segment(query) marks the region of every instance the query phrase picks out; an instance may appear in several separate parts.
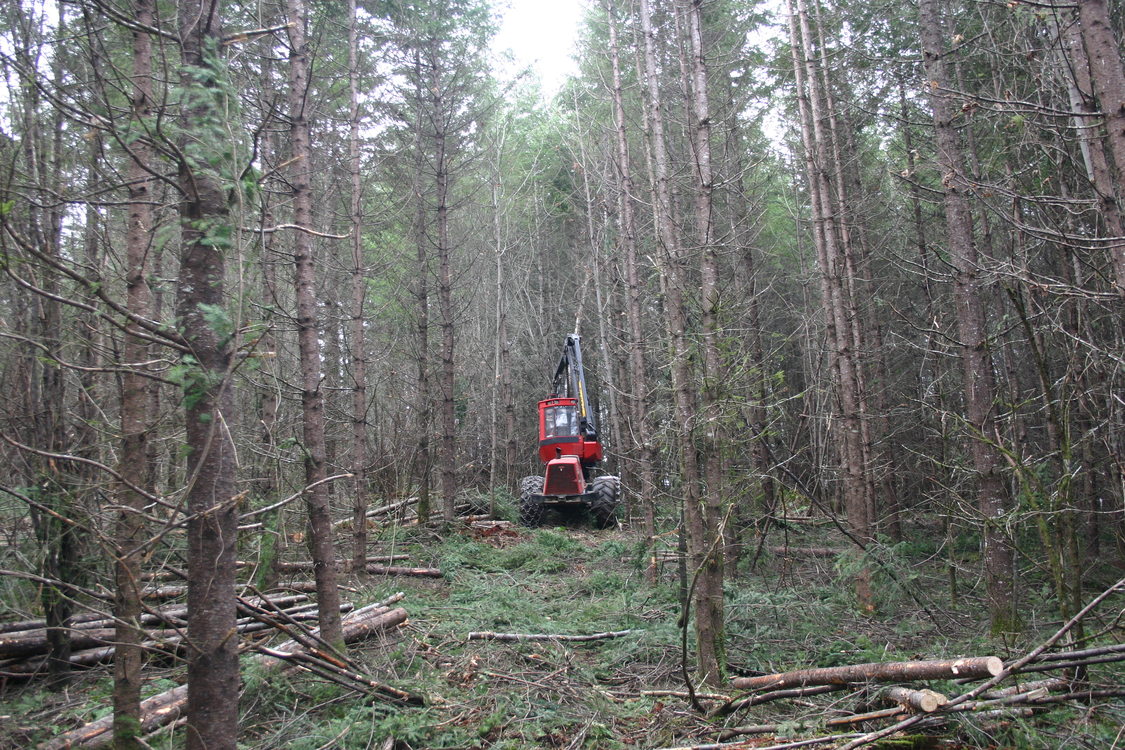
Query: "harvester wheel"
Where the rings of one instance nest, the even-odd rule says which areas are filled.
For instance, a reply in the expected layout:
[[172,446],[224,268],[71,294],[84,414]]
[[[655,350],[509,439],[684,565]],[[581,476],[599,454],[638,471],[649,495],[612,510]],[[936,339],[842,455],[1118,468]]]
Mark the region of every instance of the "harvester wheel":
[[521,525],[534,528],[540,525],[545,512],[545,508],[540,499],[534,496],[543,494],[544,476],[530,476],[522,478],[520,486],[519,517]]
[[593,496],[589,504],[589,511],[595,525],[602,529],[614,527],[617,523],[616,510],[621,498],[621,482],[618,476],[598,476],[592,483],[592,491]]

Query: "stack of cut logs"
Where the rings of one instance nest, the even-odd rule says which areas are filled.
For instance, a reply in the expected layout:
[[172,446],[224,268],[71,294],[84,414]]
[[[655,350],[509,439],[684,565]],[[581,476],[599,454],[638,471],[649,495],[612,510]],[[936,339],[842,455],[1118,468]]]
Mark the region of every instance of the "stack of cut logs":
[[[291,665],[308,669],[325,678],[383,701],[405,705],[421,705],[421,697],[378,682],[364,673],[344,655],[334,653],[318,640],[318,629],[302,627],[301,622],[316,618],[315,604],[307,603],[307,596],[239,598],[239,632],[278,631],[291,635],[291,639],[273,648],[247,640],[245,648],[255,651],[263,670],[282,669]],[[340,610],[348,612],[342,623],[345,643],[354,643],[397,628],[407,621],[407,610],[395,606],[404,596],[399,593],[383,601],[358,609],[349,604],[342,604]],[[187,702],[187,685],[182,685],[142,701],[141,730],[147,734],[180,719]],[[42,750],[57,750],[74,747],[93,748],[106,746],[112,742],[112,719],[111,715],[67,732],[42,745]],[[151,632],[152,638],[146,645],[168,653],[178,647],[186,633],[183,629],[183,608],[166,607],[149,614],[150,622],[167,626]],[[104,642],[112,639],[112,628],[106,630],[104,621],[91,619],[86,623],[75,624],[74,636],[82,642],[103,641],[95,648],[101,660],[112,658],[113,647]],[[44,634],[41,627],[0,634],[0,644],[15,644],[26,650]],[[5,660],[5,671],[11,674],[28,674],[32,664],[41,663],[42,654]]]
[[[43,672],[48,646],[45,620],[30,620],[0,625],[0,676],[11,678],[32,676]],[[77,615],[71,622],[71,664],[79,668],[113,660],[115,627],[112,617],[102,614]],[[181,650],[186,633],[187,605],[165,605],[143,614],[141,623],[146,629],[147,638],[142,645],[147,651],[174,655]],[[270,597],[266,599],[250,598],[241,601],[242,608],[264,606],[282,613],[298,623],[316,619],[316,606],[305,593]],[[245,634],[267,631],[272,627],[248,613],[236,621],[239,632]],[[352,604],[342,605],[342,612],[350,611]]]

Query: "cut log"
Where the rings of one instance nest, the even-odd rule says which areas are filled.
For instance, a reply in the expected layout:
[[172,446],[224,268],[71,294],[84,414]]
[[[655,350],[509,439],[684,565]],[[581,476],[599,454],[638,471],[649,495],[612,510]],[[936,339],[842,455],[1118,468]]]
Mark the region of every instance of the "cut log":
[[848,684],[871,682],[904,682],[916,680],[960,678],[983,678],[999,675],[1003,668],[1002,660],[996,656],[943,660],[873,663],[809,669],[751,677],[736,678],[733,682],[734,688],[750,690],[771,690],[810,685]]
[[[16,659],[29,657],[47,652],[47,639],[46,630],[33,630],[0,636],[0,657],[7,659]],[[113,628],[89,628],[70,630],[71,646],[72,650],[79,650],[111,645],[116,634]]]
[[[182,685],[140,702],[142,732],[146,734],[179,718],[187,703],[187,685]],[[111,745],[113,738],[113,715],[109,714],[105,717],[63,734],[41,745],[39,750],[64,750],[74,747],[96,748]]]
[[366,568],[367,573],[378,575],[398,576],[431,577],[438,578],[443,577],[442,571],[434,568],[416,568],[392,566],[374,565],[369,564]]
[[883,693],[884,699],[926,713],[932,713],[942,706],[949,702],[948,697],[929,689],[917,690],[899,686],[894,686],[886,689]]
[[524,641],[553,641],[576,642],[587,642],[622,637],[638,631],[630,630],[623,630],[584,635],[533,634],[499,633],[484,631],[468,633],[468,640],[489,640],[513,642]]
[[[306,572],[313,570],[313,563],[309,561],[296,561],[290,562],[278,561],[275,566],[277,571],[283,573]],[[367,564],[374,564],[404,561],[409,559],[409,555],[403,554],[390,555],[367,556]],[[352,560],[341,560],[340,569],[346,572],[350,572],[352,565]]]
[[171,585],[147,589],[142,592],[143,599],[155,599],[160,600],[176,598],[186,596],[187,590],[186,585]]
[[[29,621],[36,628],[0,634],[0,670],[8,674],[31,675],[39,672],[41,666],[35,658],[47,652],[46,630],[43,621]],[[114,654],[112,643],[116,634],[112,619],[100,618],[78,623],[71,628],[72,664],[78,666],[91,666]],[[179,605],[160,609],[153,613],[143,613],[141,623],[146,626],[166,624],[172,627],[148,631],[145,647],[152,650],[167,651],[166,645],[179,642],[186,624],[186,606]],[[308,596],[302,594],[266,598],[269,605],[276,609],[281,609],[291,616],[300,616],[317,605],[293,606],[308,601]],[[257,596],[239,600],[240,609],[245,611],[247,606],[257,606],[263,602]],[[242,627],[250,622],[243,619],[238,621],[240,633],[255,629]],[[342,611],[350,610],[351,604],[341,606]],[[28,663],[14,664],[22,660]]]

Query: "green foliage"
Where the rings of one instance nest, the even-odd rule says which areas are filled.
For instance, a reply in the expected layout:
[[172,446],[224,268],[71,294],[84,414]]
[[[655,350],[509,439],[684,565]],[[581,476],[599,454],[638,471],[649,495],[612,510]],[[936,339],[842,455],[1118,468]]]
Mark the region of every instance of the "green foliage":
[[200,303],[198,307],[205,322],[217,336],[220,347],[225,347],[234,335],[234,325],[226,309],[219,305]]
[[203,399],[209,395],[222,380],[223,374],[210,371],[201,366],[196,358],[189,354],[184,354],[179,363],[170,367],[166,375],[167,379],[180,387],[183,397],[183,405],[185,409],[193,409]]

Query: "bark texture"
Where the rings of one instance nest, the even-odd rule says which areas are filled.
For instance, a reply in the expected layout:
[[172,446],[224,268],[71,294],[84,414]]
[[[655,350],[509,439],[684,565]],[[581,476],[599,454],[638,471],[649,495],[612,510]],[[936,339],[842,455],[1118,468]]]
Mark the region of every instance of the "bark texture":
[[984,528],[984,567],[992,632],[999,633],[1018,629],[1015,592],[1014,544],[1005,529],[1006,517],[1011,509],[999,454],[992,445],[996,427],[994,409],[995,379],[988,338],[984,286],[974,235],[965,158],[957,127],[958,110],[949,93],[952,89],[944,58],[941,4],[935,0],[919,0],[919,16],[924,66],[929,82],[937,148],[937,163],[944,191],[947,247],[953,271],[953,297],[955,302],[968,436],[968,448],[977,480],[977,505]]
[[190,349],[190,358],[185,358],[184,406],[187,448],[188,572],[188,635],[193,647],[188,655],[187,746],[190,750],[234,750],[237,744],[239,675],[236,638],[231,637],[235,622],[234,578],[237,523],[234,448],[227,426],[237,423],[229,382],[232,336],[225,310],[226,253],[234,247],[226,189],[218,164],[214,131],[229,126],[225,100],[220,21],[216,4],[192,0],[180,6],[179,28],[183,65],[179,81],[188,94],[180,114],[182,160],[179,169],[182,244],[177,292],[177,315],[182,335]]
[[331,523],[327,482],[324,400],[321,389],[322,371],[316,288],[316,268],[310,231],[313,224],[311,181],[312,168],[308,118],[309,52],[307,44],[308,8],[305,0],[288,0],[290,57],[289,76],[289,100],[291,163],[289,179],[293,200],[293,216],[296,229],[293,236],[298,335],[301,365],[302,397],[302,415],[307,492],[305,496],[309,522],[308,543],[314,566],[323,637],[327,642],[343,647],[340,625],[336,562]]
[[[149,435],[154,396],[153,382],[136,369],[140,364],[132,364],[122,377],[121,418],[122,445],[119,472],[123,481],[117,486],[119,513],[117,521],[115,575],[116,656],[114,666],[114,732],[116,746],[122,750],[140,747],[135,737],[139,726],[143,631],[140,627],[144,522],[142,515],[146,500],[136,489],[150,487]],[[127,305],[129,312],[140,318],[153,319],[152,294],[148,283],[150,242],[153,226],[150,190],[151,180],[148,170],[152,155],[144,137],[134,143],[129,171],[129,202],[126,241],[127,265]],[[132,116],[137,127],[143,128],[152,110],[152,43],[148,32],[133,30],[133,69]],[[122,356],[128,364],[147,361],[150,349],[135,322],[129,325]],[[147,28],[153,24],[153,4],[151,0],[135,0],[134,11],[138,25]]]
[[[1101,112],[1105,122],[1106,138],[1112,156],[1114,181],[1117,188],[1114,194],[1109,194],[1104,183],[1098,190],[1104,204],[1114,203],[1109,213],[1121,215],[1121,186],[1125,185],[1125,66],[1122,59],[1120,42],[1115,35],[1109,0],[1078,0],[1079,21],[1088,59],[1091,87],[1101,107]],[[1112,260],[1118,293],[1125,298],[1125,242],[1118,233],[1108,247]]]

